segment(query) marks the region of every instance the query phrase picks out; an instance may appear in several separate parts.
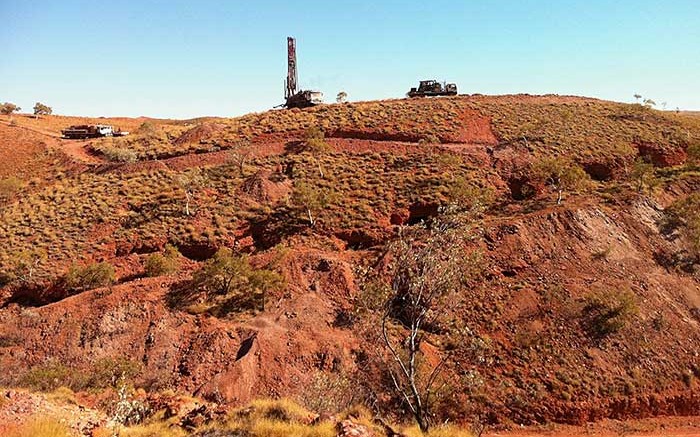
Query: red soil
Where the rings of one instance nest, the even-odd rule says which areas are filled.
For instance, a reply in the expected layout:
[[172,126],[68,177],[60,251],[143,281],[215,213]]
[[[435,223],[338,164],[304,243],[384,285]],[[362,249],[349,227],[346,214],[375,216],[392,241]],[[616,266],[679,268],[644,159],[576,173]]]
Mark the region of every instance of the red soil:
[[[532,424],[550,421],[580,425],[609,418],[626,420],[623,425],[608,421],[591,428],[556,427],[551,435],[570,436],[586,433],[608,437],[621,430],[640,434],[671,430],[678,435],[693,435],[699,425],[696,417],[638,422],[631,419],[667,415],[698,415],[700,396],[696,382],[684,383],[683,376],[697,364],[696,347],[700,339],[700,291],[696,277],[660,265],[656,257],[659,250],[681,251],[680,241],[667,239],[657,228],[661,205],[646,199],[610,202],[595,196],[568,198],[563,206],[538,208],[526,202],[503,201],[506,206],[476,228],[472,249],[484,254],[484,281],[463,291],[445,311],[456,321],[466,321],[471,329],[489,347],[460,357],[461,365],[448,368],[449,376],[460,383],[466,375],[478,375],[481,386],[459,386],[454,407],[465,421],[481,413],[490,424]],[[16,382],[24,370],[53,358],[86,369],[99,358],[119,356],[134,358],[146,367],[138,382],[156,387],[173,387],[215,401],[238,405],[258,396],[301,396],[316,372],[356,374],[379,387],[378,402],[388,404],[386,386],[367,360],[378,349],[361,330],[366,326],[338,323],[339,315],[352,313],[360,289],[356,266],[381,255],[376,251],[345,250],[354,239],[381,243],[396,232],[394,225],[407,223],[411,214],[428,215],[436,206],[417,204],[376,218],[381,232],[371,236],[354,229],[332,229],[322,238],[309,231],[293,236],[281,249],[280,269],[289,287],[283,293],[268,297],[265,312],[221,318],[190,314],[180,302],[192,297],[184,284],[197,264],[190,262],[175,276],[132,280],[108,289],[91,290],[38,308],[8,304],[0,309],[0,339],[18,340],[0,348],[0,368],[15,369],[3,382]],[[427,144],[415,135],[340,129],[327,134],[332,151],[358,155],[372,153],[406,154],[446,149],[465,157],[465,164],[494,171],[485,176],[484,184],[500,193],[514,193],[530,182],[521,173],[533,157],[523,146],[498,142],[488,118],[468,109],[461,116],[462,129],[440,139],[443,144]],[[631,289],[639,301],[639,315],[614,338],[599,342],[591,341],[575,314],[590,290],[615,290]],[[19,143],[29,154],[11,152],[15,164],[6,164],[5,173],[31,167],[35,156],[53,145],[85,164],[99,164],[80,142],[40,144],[36,132],[0,125],[0,146]],[[101,164],[92,170],[128,173],[165,167],[174,170],[227,163],[231,152],[222,151],[123,165]],[[276,181],[272,171],[263,170],[248,179],[241,188],[244,194],[266,204],[284,203],[292,183]],[[302,132],[262,135],[251,140],[253,157],[285,154],[304,137]],[[112,257],[122,278],[140,273],[141,258],[111,242],[90,255]],[[190,142],[208,141],[221,132],[221,124],[208,123],[190,130],[177,141]],[[680,163],[681,155],[644,144],[638,148],[662,166]],[[534,100],[555,104],[582,102],[578,97],[505,96],[502,103]],[[670,186],[661,198],[664,205],[697,188],[692,180]],[[550,431],[540,428],[509,431],[512,436],[538,435]],[[258,250],[252,262],[262,264],[276,254]],[[114,231],[104,227],[85,237],[97,241]],[[618,168],[592,168],[604,180]],[[667,325],[662,331],[650,327],[659,316]],[[246,234],[245,247],[255,250],[253,235]],[[164,242],[155,238],[150,242],[155,249]],[[435,359],[442,349],[430,347]]]

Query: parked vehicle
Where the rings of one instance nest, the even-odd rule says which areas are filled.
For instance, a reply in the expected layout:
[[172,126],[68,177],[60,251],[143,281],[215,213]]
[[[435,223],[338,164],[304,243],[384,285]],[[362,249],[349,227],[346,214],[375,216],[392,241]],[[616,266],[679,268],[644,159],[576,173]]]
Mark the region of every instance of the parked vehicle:
[[453,83],[441,83],[434,80],[424,80],[419,82],[419,88],[411,88],[407,94],[409,98],[418,97],[445,96],[450,96],[457,95],[457,86]]
[[111,125],[73,125],[61,131],[64,138],[73,139],[81,139],[105,137],[118,136],[124,136],[130,133],[117,128],[116,130]]

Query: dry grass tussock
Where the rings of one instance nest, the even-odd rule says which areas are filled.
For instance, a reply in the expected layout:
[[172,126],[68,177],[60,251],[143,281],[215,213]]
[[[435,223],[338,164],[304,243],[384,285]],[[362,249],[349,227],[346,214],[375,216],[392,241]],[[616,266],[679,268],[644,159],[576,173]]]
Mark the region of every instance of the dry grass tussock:
[[[119,435],[123,437],[182,437],[186,435],[209,437],[236,435],[252,437],[333,437],[337,436],[336,421],[324,420],[312,424],[315,414],[286,398],[277,400],[257,400],[244,407],[231,412],[224,420],[207,424],[188,433],[178,426],[175,418],[164,419],[158,413],[141,425],[122,428]],[[382,427],[375,423],[371,412],[362,407],[353,407],[338,415],[338,420],[350,419],[355,423],[365,426],[376,435],[385,435]],[[471,436],[470,432],[456,426],[436,426],[426,435],[430,437],[466,437]],[[399,429],[408,437],[423,437],[427,434],[421,434],[417,427],[412,426],[400,427],[394,425],[394,429]],[[98,433],[96,437],[107,437],[108,433],[103,435]]]
[[57,420],[52,418],[42,417],[38,417],[31,419],[27,422],[12,429],[4,437],[73,437],[68,427]]

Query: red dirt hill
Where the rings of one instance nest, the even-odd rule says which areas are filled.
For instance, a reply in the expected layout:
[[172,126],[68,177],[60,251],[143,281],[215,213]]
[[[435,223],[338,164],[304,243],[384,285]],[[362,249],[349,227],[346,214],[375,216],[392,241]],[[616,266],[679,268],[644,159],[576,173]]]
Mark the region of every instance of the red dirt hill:
[[[698,118],[592,99],[552,96],[471,97],[351,103],[209,121],[185,131],[179,122],[159,122],[157,130],[92,145],[100,164],[86,163],[61,177],[47,176],[4,204],[0,213],[0,241],[11,250],[0,252],[0,270],[9,274],[0,296],[0,367],[13,370],[0,376],[0,385],[30,385],[33,377],[59,365],[75,374],[92,372],[98,363],[119,357],[134,363],[133,383],[148,390],[174,389],[237,406],[259,396],[309,398],[320,380],[349,396],[356,390],[384,411],[402,411],[376,359],[381,349],[374,336],[378,307],[371,307],[365,273],[381,265],[388,244],[401,231],[433,218],[449,204],[470,204],[477,198],[486,205],[473,224],[467,253],[479,259],[478,280],[462,287],[443,310],[445,322],[427,335],[430,357],[452,356],[446,372],[451,390],[440,411],[441,418],[466,422],[478,417],[491,424],[583,423],[594,420],[697,414],[700,367],[695,347],[700,339],[700,278],[689,240],[667,228],[668,210],[700,189],[700,174],[686,154],[700,139]],[[265,296],[265,311],[240,308],[214,314],[189,279],[220,246],[248,256],[252,267],[273,270],[284,278],[285,286]],[[50,167],[33,157],[42,152],[41,139],[22,125],[0,128],[0,138],[28,153],[11,153],[20,177]],[[117,285],[79,292],[68,290],[62,279],[72,264],[107,262],[115,266]],[[623,325],[604,336],[594,335],[588,310],[598,296],[623,296],[630,314]],[[537,166],[551,156],[581,170],[580,177],[591,181],[566,191],[559,206],[547,180],[537,179]],[[154,278],[142,278],[147,258],[170,243],[182,253],[180,270]],[[30,254],[43,250],[29,281],[17,279],[18,254]],[[107,146],[131,149],[138,158],[136,163],[109,162],[98,152]],[[645,158],[650,164],[655,188],[638,190],[636,172]],[[55,139],[51,146],[59,156],[70,143]],[[350,379],[359,387],[352,390],[334,382]],[[317,223],[309,227],[309,211]],[[184,204],[190,194],[189,216]]]

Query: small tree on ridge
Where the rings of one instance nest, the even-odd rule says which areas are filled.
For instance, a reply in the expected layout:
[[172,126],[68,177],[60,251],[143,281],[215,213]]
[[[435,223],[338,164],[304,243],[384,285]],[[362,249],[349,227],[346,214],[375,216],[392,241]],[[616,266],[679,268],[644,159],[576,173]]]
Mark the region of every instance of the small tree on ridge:
[[38,102],[33,106],[33,111],[34,115],[48,115],[52,114],[52,108],[46,105],[39,102]]
[[9,102],[6,102],[0,105],[0,113],[4,115],[10,115],[15,112],[19,112],[21,109],[20,107],[14,104]]

